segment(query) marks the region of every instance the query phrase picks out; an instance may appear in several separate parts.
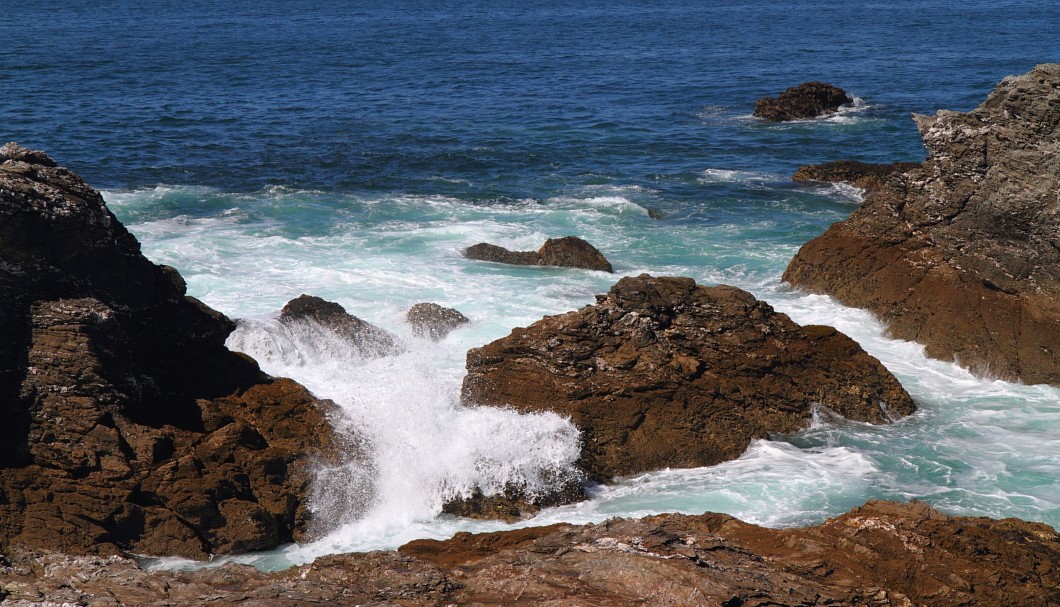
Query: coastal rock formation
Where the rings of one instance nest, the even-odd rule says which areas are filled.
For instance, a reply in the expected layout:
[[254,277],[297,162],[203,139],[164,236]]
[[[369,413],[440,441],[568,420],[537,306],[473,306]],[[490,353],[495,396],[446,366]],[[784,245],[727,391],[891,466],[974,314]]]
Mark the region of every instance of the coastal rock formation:
[[235,325],[226,317],[185,294],[185,284],[174,269],[152,264],[140,252],[139,244],[108,210],[100,194],[43,154],[10,144],[0,150],[0,306],[0,524],[0,545],[18,544],[73,553],[111,553],[122,550],[203,558],[210,554],[263,549],[302,538],[308,521],[309,461],[330,454],[333,436],[326,415],[329,406],[292,381],[264,376],[253,360],[225,349],[224,341]]
[[830,84],[815,81],[805,83],[786,89],[776,98],[768,97],[757,100],[753,116],[770,121],[778,122],[813,118],[834,113],[843,105],[853,103],[854,100],[841,89]]
[[436,606],[451,605],[513,606],[572,605],[660,607],[678,605],[805,607],[831,605],[1040,607],[1060,605],[1060,536],[1046,525],[1019,521],[946,516],[921,503],[872,502],[818,526],[798,529],[765,529],[717,513],[694,516],[672,514],[582,526],[562,525],[480,534],[459,533],[448,541],[417,540],[391,552],[328,556],[283,572],[265,573],[247,566],[232,565],[191,572],[146,572],[128,559],[73,557],[24,551],[11,552],[0,566],[0,597],[13,607],[40,603],[161,606],[202,604],[295,606],[307,604]]
[[425,336],[436,341],[443,339],[454,329],[471,321],[456,309],[446,308],[434,303],[419,303],[412,306],[406,314],[406,320],[412,327],[414,334],[421,337]]
[[395,354],[404,350],[397,338],[387,331],[351,315],[339,304],[314,296],[303,294],[284,305],[279,318],[281,323],[289,327],[310,326],[315,329],[319,328],[334,333],[362,356],[367,357],[375,357]]
[[481,242],[468,248],[464,251],[465,256],[471,259],[516,265],[535,265],[568,267],[601,271],[612,273],[613,269],[609,261],[592,245],[580,238],[571,236],[555,239],[548,239],[537,252],[514,252],[499,246]]
[[842,160],[813,165],[806,165],[799,168],[792,177],[793,181],[800,182],[811,181],[834,182],[845,182],[867,191],[879,189],[891,175],[900,174],[920,167],[920,163],[900,162],[877,164],[846,160]]
[[785,271],[784,280],[806,290],[830,294],[844,304],[869,309],[884,321],[893,337],[924,343],[928,356],[957,362],[980,374],[1011,380],[1060,385],[1060,98],[1060,64],[1040,65],[1028,74],[1004,79],[982,105],[967,113],[941,111],[934,117],[914,117],[930,156],[922,166],[891,177],[881,188],[870,193],[848,220],[833,225],[823,235],[804,245]]
[[852,340],[828,326],[800,326],[749,294],[731,286],[703,287],[688,278],[655,278],[644,275],[620,280],[593,305],[574,312],[546,318],[480,348],[469,350],[462,394],[465,404],[508,406],[522,412],[550,411],[569,416],[584,435],[580,466],[595,480],[667,468],[711,465],[740,456],[753,438],[805,428],[816,404],[852,419],[880,424],[911,413],[916,407],[896,379]]

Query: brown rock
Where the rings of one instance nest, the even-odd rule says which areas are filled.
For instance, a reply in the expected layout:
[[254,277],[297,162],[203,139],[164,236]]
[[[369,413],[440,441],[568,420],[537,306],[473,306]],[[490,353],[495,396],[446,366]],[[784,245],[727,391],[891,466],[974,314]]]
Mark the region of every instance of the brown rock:
[[446,308],[434,303],[419,303],[412,306],[406,314],[406,320],[411,326],[417,336],[426,336],[433,340],[437,341],[445,338],[452,330],[471,321],[456,309]]
[[446,541],[416,540],[395,551],[329,556],[310,564],[271,574],[238,565],[191,572],[145,572],[128,559],[77,557],[17,549],[0,568],[0,586],[10,606],[64,602],[73,604],[161,606],[203,604],[293,607],[304,604],[437,606],[448,605],[516,606],[571,605],[663,607],[676,605],[804,607],[818,605],[1049,607],[1060,603],[1060,536],[1045,524],[947,516],[919,503],[872,502],[820,525],[802,529],[764,529],[721,514],[652,516],[641,520],[616,519],[596,525],[561,525],[482,534],[460,533]]
[[846,305],[868,308],[883,320],[894,337],[924,343],[928,356],[956,361],[980,374],[1011,380],[1060,385],[1060,222],[1056,194],[1060,187],[1060,64],[1040,65],[1025,76],[1006,78],[979,108],[967,113],[940,111],[936,117],[915,117],[930,156],[920,168],[896,175],[868,196],[848,220],[833,225],[826,233],[803,246],[784,273],[784,280],[810,291],[828,293]]
[[865,190],[879,189],[891,175],[916,169],[920,167],[920,163],[902,162],[897,162],[885,164],[873,164],[847,160],[842,160],[813,165],[806,165],[799,168],[793,176],[795,182],[810,181],[835,182],[846,182]]
[[280,315],[280,322],[289,326],[303,324],[310,324],[335,334],[345,341],[362,356],[369,357],[385,356],[399,353],[404,350],[399,341],[393,334],[349,314],[340,304],[325,300],[319,297],[303,294],[285,304]]
[[841,89],[830,84],[815,81],[801,84],[787,89],[776,98],[766,97],[756,101],[754,116],[770,121],[777,122],[812,118],[835,113],[841,105],[853,103],[853,99]]
[[655,278],[645,275],[620,280],[596,305],[558,316],[547,317],[504,338],[468,352],[462,396],[467,404],[509,406],[521,412],[551,411],[569,416],[584,435],[580,465],[596,481],[663,468],[711,465],[738,457],[753,439],[804,428],[816,403],[850,418],[879,424],[910,413],[916,408],[905,391],[883,366],[847,337],[829,327],[801,327],[748,293],[732,287],[699,287],[689,278]]
[[137,242],[108,210],[98,192],[42,154],[9,145],[0,152],[0,268],[0,474],[0,547],[16,541],[34,547],[78,553],[111,553],[121,550],[202,558],[213,553],[264,549],[305,537],[310,459],[330,457],[333,433],[325,415],[329,407],[294,382],[266,377],[251,359],[228,351],[223,344],[234,323],[185,294],[183,281],[174,269],[156,266],[142,256]]
[[547,240],[538,252],[514,252],[498,246],[486,243],[480,243],[467,248],[464,252],[465,256],[471,259],[516,265],[537,265],[567,267],[602,271],[612,273],[613,269],[610,263],[595,247],[580,238],[570,236],[561,238]]

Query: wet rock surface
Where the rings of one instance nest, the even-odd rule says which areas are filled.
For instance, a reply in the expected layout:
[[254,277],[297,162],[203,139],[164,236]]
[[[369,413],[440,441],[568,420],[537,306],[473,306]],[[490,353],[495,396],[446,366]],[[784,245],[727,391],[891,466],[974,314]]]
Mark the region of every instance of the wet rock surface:
[[385,356],[400,353],[404,348],[393,334],[381,328],[377,327],[350,314],[338,303],[328,301],[316,296],[303,294],[289,301],[281,311],[279,319],[281,323],[290,327],[299,327],[313,329],[322,329],[336,335],[362,356],[367,357]]
[[462,325],[469,323],[469,319],[457,310],[450,308],[446,308],[437,304],[424,302],[413,305],[406,314],[406,320],[410,325],[416,335],[429,338],[435,341],[443,339],[453,330]]
[[65,552],[107,554],[122,550],[203,558],[210,554],[264,549],[305,537],[308,520],[309,460],[329,454],[333,435],[326,414],[330,403],[318,401],[296,382],[264,376],[253,360],[225,349],[224,341],[235,325],[226,317],[185,294],[184,283],[175,269],[157,266],[142,256],[138,243],[107,209],[100,194],[43,154],[8,145],[0,150],[0,344],[0,536],[0,546],[13,543]]
[[538,266],[553,266],[595,270],[612,273],[613,269],[609,261],[592,245],[580,238],[569,236],[561,238],[547,240],[538,251],[518,252],[487,243],[480,243],[467,248],[464,252],[465,256],[470,259],[515,265]]
[[395,551],[329,556],[310,564],[271,574],[235,564],[197,572],[146,572],[128,559],[68,556],[15,549],[0,566],[0,596],[6,595],[5,605],[70,604],[113,605],[300,605],[318,603],[334,605],[596,605],[823,606],[827,605],[1045,607],[1060,603],[1060,536],[1048,526],[1014,520],[950,517],[919,503],[872,502],[816,527],[777,530],[761,528],[718,513],[693,516],[672,514],[582,526],[561,525],[482,534],[460,533],[446,541],[416,540]]
[[856,212],[801,248],[783,275],[785,280],[802,289],[830,294],[846,305],[867,308],[880,317],[894,337],[924,343],[928,356],[957,362],[979,374],[1011,380],[1060,385],[1060,216],[1057,194],[1060,189],[1060,64],[1039,65],[1028,74],[1004,79],[981,105],[967,114],[942,110],[935,117],[914,117],[930,155],[923,165],[894,176],[868,196]]
[[777,122],[814,118],[834,113],[843,105],[853,103],[853,99],[844,90],[827,83],[813,81],[788,88],[775,98],[768,97],[757,100],[753,116],[770,121]]
[[562,315],[549,317],[480,348],[469,350],[462,396],[467,405],[509,406],[520,412],[551,411],[569,417],[584,435],[580,465],[593,480],[606,481],[613,477],[667,468],[711,465],[740,456],[754,438],[805,428],[817,404],[851,419],[881,424],[912,412],[916,407],[896,379],[852,340],[828,326],[800,326],[750,294],[733,287],[701,287],[690,278],[655,278],[645,275],[620,280],[594,305]]
[[806,165],[799,168],[793,176],[793,181],[800,182],[810,181],[833,182],[845,182],[865,190],[878,190],[891,175],[899,174],[920,167],[920,163],[900,162],[877,164],[846,160],[842,160],[813,165]]

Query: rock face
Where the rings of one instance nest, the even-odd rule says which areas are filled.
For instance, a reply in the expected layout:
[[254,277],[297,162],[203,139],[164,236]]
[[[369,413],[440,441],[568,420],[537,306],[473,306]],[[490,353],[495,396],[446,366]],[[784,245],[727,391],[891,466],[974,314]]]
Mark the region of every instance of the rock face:
[[514,252],[498,246],[486,243],[480,243],[467,248],[464,253],[467,258],[516,265],[534,265],[567,267],[602,271],[612,273],[613,269],[609,261],[593,246],[580,238],[571,236],[547,240],[538,252]]
[[223,347],[234,323],[185,294],[184,282],[174,269],[156,266],[143,257],[135,240],[107,209],[100,194],[43,154],[8,144],[0,155],[0,246],[0,538],[0,545],[12,543],[76,553],[111,553],[121,549],[150,554],[173,554],[199,558],[215,553],[264,549],[302,537],[308,518],[309,460],[329,453],[332,434],[325,407],[294,381],[265,377],[254,362]]
[[294,607],[303,604],[439,606],[448,605],[516,606],[571,605],[663,607],[671,605],[808,607],[824,605],[1046,607],[1060,604],[1060,536],[1046,525],[1018,521],[946,516],[920,503],[873,502],[812,528],[776,530],[757,527],[720,514],[665,515],[582,526],[561,525],[473,535],[463,532],[446,541],[418,540],[393,551],[331,556],[282,572],[267,574],[246,566],[231,565],[193,572],[145,572],[129,559],[72,558],[54,554],[9,553],[7,563],[0,564],[0,597],[13,607],[41,604],[143,605],[269,605]]
[[362,356],[373,357],[391,355],[401,352],[403,348],[396,337],[388,332],[347,313],[340,304],[328,301],[319,297],[303,294],[285,304],[280,315],[280,322],[288,326],[309,324],[334,333],[346,342]]
[[1040,65],[1028,74],[1003,80],[985,102],[969,113],[941,111],[934,117],[915,116],[930,157],[922,166],[891,178],[882,188],[870,193],[848,220],[833,225],[826,233],[802,247],[785,272],[784,279],[803,289],[830,294],[844,304],[866,308],[881,317],[894,337],[922,342],[932,357],[956,361],[978,373],[1010,380],[1060,385],[1060,160],[1060,64]]
[[849,418],[878,424],[913,412],[915,405],[894,377],[852,340],[828,326],[801,327],[744,291],[731,287],[700,287],[690,278],[655,278],[644,275],[620,280],[597,304],[563,315],[549,317],[480,348],[469,351],[462,395],[467,404],[509,406],[521,412],[552,411],[570,417],[583,433],[581,466],[596,481],[663,468],[711,465],[740,456],[753,438],[794,431],[806,425],[817,403]]
[[412,327],[414,334],[437,341],[445,338],[452,330],[471,321],[456,309],[446,308],[434,303],[419,303],[412,306],[406,314],[406,320]]
[[846,182],[864,190],[878,190],[891,175],[900,174],[920,167],[920,163],[898,162],[883,164],[874,164],[855,161],[843,160],[814,165],[801,166],[792,177],[795,182],[813,181],[834,182]]
[[787,89],[776,98],[768,97],[757,100],[753,116],[770,121],[777,122],[804,119],[810,119],[820,116],[835,113],[841,105],[853,103],[854,100],[841,89],[830,84],[819,82],[808,82]]

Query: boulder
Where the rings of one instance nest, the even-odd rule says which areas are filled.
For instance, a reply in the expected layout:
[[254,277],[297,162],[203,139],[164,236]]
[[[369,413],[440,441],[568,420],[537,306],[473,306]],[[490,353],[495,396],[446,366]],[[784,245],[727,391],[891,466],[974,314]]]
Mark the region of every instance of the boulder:
[[398,339],[391,333],[347,313],[341,305],[315,296],[303,294],[285,304],[280,314],[280,322],[288,327],[308,324],[335,334],[365,358],[399,354],[403,349]]
[[1026,75],[1004,79],[982,105],[967,113],[940,111],[935,117],[915,116],[929,156],[922,166],[895,175],[868,196],[848,220],[832,225],[824,234],[804,245],[788,266],[783,278],[798,288],[831,295],[844,304],[869,309],[882,319],[892,337],[924,343],[928,356],[955,361],[981,375],[1024,382],[1060,385],[1060,215],[1057,211],[1057,193],[1060,189],[1060,64],[1040,65]]
[[830,84],[815,81],[805,83],[786,89],[776,98],[768,97],[757,100],[753,116],[769,121],[778,122],[813,118],[834,113],[843,105],[853,103],[853,99],[843,90]]
[[452,330],[471,321],[456,309],[446,308],[434,303],[417,303],[410,308],[406,315],[406,320],[412,327],[414,334],[437,341],[445,338]]
[[900,162],[877,164],[846,160],[841,160],[799,167],[792,179],[797,182],[813,181],[830,182],[845,182],[867,191],[880,188],[891,175],[903,173],[920,167],[920,163]]
[[309,520],[310,461],[330,458],[336,442],[327,416],[331,403],[318,401],[294,381],[266,377],[251,359],[227,350],[223,343],[235,324],[185,293],[184,282],[175,270],[153,264],[142,255],[137,241],[108,210],[100,194],[43,155],[9,144],[0,151],[0,304],[0,522],[0,547],[14,543],[74,553],[111,553],[122,550],[203,558],[211,554],[265,549],[304,538]]
[[806,607],[816,605],[1051,607],[1060,603],[1060,535],[1043,523],[947,516],[923,504],[876,501],[810,528],[770,529],[748,524],[723,514],[665,514],[637,520],[614,519],[595,525],[554,525],[480,534],[460,533],[447,540],[416,540],[392,551],[327,556],[289,570],[270,573],[235,564],[195,571],[146,571],[131,559],[69,556],[15,549],[0,566],[0,596],[12,604],[171,605],[267,605],[294,607],[307,604],[436,606],[441,605],[515,606],[572,605],[660,607],[678,605]]
[[568,267],[601,271],[612,273],[613,269],[609,261],[592,245],[580,238],[570,236],[556,239],[548,239],[537,252],[514,252],[498,246],[487,243],[480,243],[467,248],[463,253],[470,259],[515,265]]
[[584,435],[580,465],[594,481],[666,468],[711,465],[741,456],[752,439],[804,428],[818,404],[851,419],[881,424],[910,413],[916,408],[904,389],[885,368],[850,339],[829,326],[802,327],[742,290],[730,286],[702,287],[689,278],[655,278],[643,275],[621,279],[593,305],[562,315],[548,317],[468,353],[461,398],[469,405],[509,406],[520,412],[552,411],[569,417]]

